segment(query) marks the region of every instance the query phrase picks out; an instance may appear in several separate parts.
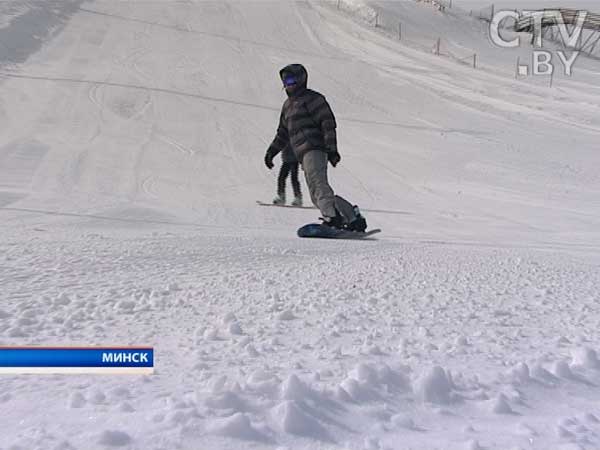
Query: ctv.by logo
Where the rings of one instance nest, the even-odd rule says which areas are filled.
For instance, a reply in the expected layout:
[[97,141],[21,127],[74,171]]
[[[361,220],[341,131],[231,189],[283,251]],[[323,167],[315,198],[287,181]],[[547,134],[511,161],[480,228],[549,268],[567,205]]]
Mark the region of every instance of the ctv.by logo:
[[[528,11],[517,12],[508,10],[499,12],[493,16],[490,25],[490,38],[495,45],[504,48],[513,48],[521,46],[521,37],[509,41],[505,40],[500,33],[501,24],[509,18],[515,19],[515,29],[520,30],[530,29],[533,33],[532,44],[534,48],[543,49],[543,26],[557,26],[565,50],[559,50],[555,52],[563,66],[565,75],[571,76],[573,66],[580,53],[578,48],[588,13],[587,11],[579,11],[567,21],[560,10]],[[533,50],[532,55],[532,75],[553,75],[555,67],[553,63],[553,52],[545,50]],[[529,66],[518,64],[518,75],[525,76],[529,75]],[[570,32],[566,24],[570,22],[573,26]],[[567,49],[574,49],[569,56]]]

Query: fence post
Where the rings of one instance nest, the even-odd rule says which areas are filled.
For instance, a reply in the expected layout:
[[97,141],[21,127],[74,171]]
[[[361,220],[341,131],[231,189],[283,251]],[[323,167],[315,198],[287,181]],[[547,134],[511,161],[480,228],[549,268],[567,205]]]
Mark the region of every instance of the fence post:
[[477,66],[477,54],[474,54],[473,57],[473,68],[476,68]]
[[337,0],[337,9],[340,9],[340,0]]
[[515,79],[518,80],[519,76],[520,59],[520,55],[517,59],[516,69],[515,74]]
[[554,87],[553,86],[554,71],[553,68],[550,74],[550,88]]
[[438,55],[440,55],[440,48],[441,42],[441,38],[438,37],[436,44],[436,50],[435,54]]
[[399,22],[398,28],[398,32],[399,40],[403,39],[402,38],[402,29],[401,22]]
[[377,11],[375,18],[375,27],[378,27],[378,18],[379,14]]
[[492,22],[495,14],[495,6],[496,5],[492,4],[491,15],[490,22]]

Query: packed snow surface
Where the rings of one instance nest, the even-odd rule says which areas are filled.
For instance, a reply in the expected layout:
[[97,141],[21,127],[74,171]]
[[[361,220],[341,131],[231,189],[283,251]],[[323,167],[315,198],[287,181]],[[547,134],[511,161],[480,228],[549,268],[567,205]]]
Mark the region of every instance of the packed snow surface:
[[[364,21],[364,2],[342,2],[353,9],[336,8],[336,2],[5,2],[0,12],[0,345],[151,345],[155,347],[156,373],[145,376],[1,376],[0,381],[0,450],[57,449],[367,449],[600,449],[600,186],[598,142],[600,135],[599,63],[583,58],[573,78],[558,77],[551,89],[545,79],[514,79],[512,58],[489,46],[473,17],[438,12],[426,4],[367,5],[414,25],[412,40],[402,43]],[[275,175],[262,166],[262,156],[274,134],[284,96],[276,75],[279,67],[299,61],[309,69],[309,85],[325,94],[337,115],[341,164],[329,172],[333,187],[362,208],[370,226],[384,229],[374,241],[298,240],[295,229],[318,218],[318,210],[256,206],[255,200],[269,201],[275,190]],[[478,70],[422,49],[431,32],[423,26],[428,16],[453,44],[480,51],[484,62]]]

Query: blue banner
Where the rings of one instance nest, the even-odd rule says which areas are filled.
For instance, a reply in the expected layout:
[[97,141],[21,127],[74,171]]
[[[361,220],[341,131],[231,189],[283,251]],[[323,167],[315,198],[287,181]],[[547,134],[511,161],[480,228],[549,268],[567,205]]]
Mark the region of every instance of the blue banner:
[[153,348],[148,347],[40,347],[0,347],[0,368],[54,367],[121,368],[150,368],[154,367]]

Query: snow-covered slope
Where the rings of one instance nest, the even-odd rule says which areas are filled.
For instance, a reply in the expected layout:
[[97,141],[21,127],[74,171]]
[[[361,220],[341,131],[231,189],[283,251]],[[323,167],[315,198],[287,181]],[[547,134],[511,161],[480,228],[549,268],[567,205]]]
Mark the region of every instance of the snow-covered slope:
[[[597,141],[600,134],[600,97],[590,60],[573,80],[558,78],[552,89],[540,82],[516,81],[500,60],[476,70],[407,42],[398,42],[327,2],[181,2],[91,1],[53,3],[47,15],[19,10],[17,19],[1,19],[3,42],[26,43],[19,51],[0,52],[0,331],[0,344],[147,344],[156,346],[158,371],[151,377],[7,377],[0,379],[1,448],[61,448],[361,448],[599,448],[598,278],[600,209]],[[325,94],[336,112],[342,163],[330,173],[335,189],[362,207],[371,226],[384,228],[377,242],[350,243],[303,241],[294,237],[295,228],[318,217],[317,210],[257,207],[254,200],[270,200],[276,177],[262,166],[262,157],[274,133],[284,96],[276,75],[280,66],[299,61],[309,69],[309,85]],[[444,17],[422,6],[377,4],[413,25],[415,36],[429,18],[444,29],[446,40],[483,51],[490,46],[467,16]]]
[[[398,222],[398,215],[374,213],[370,220],[395,235],[422,236],[489,240],[509,235],[512,242],[524,228],[513,229],[514,221],[525,222],[535,231],[527,238],[553,240],[554,235],[575,229],[594,233],[597,223],[593,220],[598,181],[594,163],[598,157],[593,144],[598,132],[598,94],[568,82],[553,89],[520,83],[483,70],[478,71],[401,45],[353,23],[333,9],[311,4],[258,4],[152,3],[141,8],[136,2],[102,2],[84,5],[66,30],[17,70],[3,71],[2,120],[3,196],[26,196],[11,207],[128,217],[142,207],[147,215],[182,217],[199,224],[220,225],[222,221],[256,227],[275,222],[283,232],[298,223],[299,216],[280,217],[279,211],[255,212],[254,199],[268,199],[273,189],[273,176],[263,169],[261,157],[274,132],[278,111],[284,97],[277,81],[277,69],[290,61],[302,61],[309,68],[311,85],[327,94],[339,118],[339,135],[344,164],[333,172],[333,185],[364,208],[412,213]],[[299,217],[314,217],[309,211]]]

